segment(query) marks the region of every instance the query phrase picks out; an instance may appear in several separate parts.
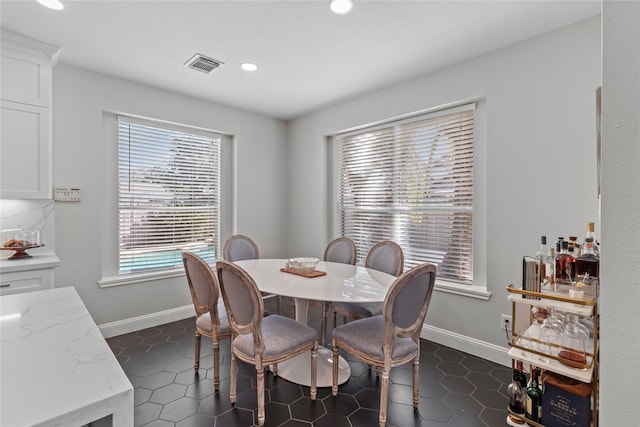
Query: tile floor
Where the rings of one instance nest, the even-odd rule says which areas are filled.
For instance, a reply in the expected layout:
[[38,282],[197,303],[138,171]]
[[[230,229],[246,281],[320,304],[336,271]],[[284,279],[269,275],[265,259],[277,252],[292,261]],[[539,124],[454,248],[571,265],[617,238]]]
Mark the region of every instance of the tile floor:
[[[200,371],[196,375],[193,370],[194,340],[193,334],[194,318],[183,320],[107,339],[134,388],[134,426],[161,427],[205,426],[210,427],[248,427],[257,425],[257,410],[254,367],[239,362],[238,403],[233,408],[228,399],[230,359],[228,339],[221,343],[220,393],[214,394],[210,339],[202,338]],[[387,426],[396,427],[418,426],[423,427],[449,426],[458,427],[498,427],[506,425],[506,387],[510,381],[511,369],[422,339],[420,370],[420,401],[418,411],[412,410],[411,365],[393,368],[390,378]],[[308,388],[294,384],[268,373],[265,377],[266,388],[265,399],[266,426],[299,427],[367,427],[378,425],[379,407],[379,381],[374,370],[369,371],[366,365],[347,356],[352,370],[351,378],[339,388],[339,395],[334,399],[329,388],[319,388],[317,401],[311,402]],[[320,331],[320,308],[309,307],[309,324]],[[285,300],[283,314],[291,316],[291,303]],[[274,308],[268,299],[265,307],[273,312]]]

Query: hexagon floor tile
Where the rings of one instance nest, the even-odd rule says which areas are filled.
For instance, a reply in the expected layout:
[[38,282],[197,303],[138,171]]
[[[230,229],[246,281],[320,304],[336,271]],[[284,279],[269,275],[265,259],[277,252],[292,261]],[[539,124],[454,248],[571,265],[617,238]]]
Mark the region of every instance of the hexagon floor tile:
[[[147,426],[179,427],[196,426],[219,427],[251,427],[257,425],[257,401],[255,371],[254,367],[239,362],[236,406],[231,405],[228,398],[230,371],[229,341],[225,339],[220,346],[220,393],[214,393],[212,359],[210,340],[202,338],[200,369],[196,375],[193,369],[194,345],[194,317],[107,339],[108,343],[134,386],[134,422],[136,427]],[[505,393],[511,374],[511,369],[426,340],[421,340],[420,383],[420,398],[418,409],[413,411],[410,364],[392,369],[389,390],[387,425],[393,427],[425,426],[458,427],[468,426],[495,427],[505,426],[507,399]],[[296,385],[266,372],[265,379],[265,427],[369,427],[378,425],[379,407],[379,377],[364,364],[345,354],[352,368],[352,377],[340,387],[338,397],[332,397],[330,388],[319,388],[316,402],[310,400],[308,387]],[[309,325],[320,331],[320,309],[312,306],[309,310]],[[292,317],[293,304],[288,298],[282,298],[283,314]],[[265,300],[266,309],[275,313],[275,301]]]

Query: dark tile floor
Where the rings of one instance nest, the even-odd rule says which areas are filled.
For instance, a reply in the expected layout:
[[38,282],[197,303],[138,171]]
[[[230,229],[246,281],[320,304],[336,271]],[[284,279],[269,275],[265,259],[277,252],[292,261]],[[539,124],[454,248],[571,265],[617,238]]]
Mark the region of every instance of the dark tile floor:
[[[210,339],[203,337],[199,375],[193,371],[194,345],[194,318],[183,320],[107,339],[134,388],[134,426],[161,427],[205,426],[210,427],[249,427],[257,424],[257,406],[255,368],[239,362],[238,392],[237,405],[232,408],[228,397],[230,360],[228,339],[221,343],[220,393],[214,393]],[[411,385],[411,365],[393,368],[390,378],[387,425],[397,427],[417,426],[424,427],[460,426],[497,427],[506,425],[506,387],[510,381],[511,369],[422,339],[420,370],[420,401],[418,411],[413,411]],[[265,426],[300,427],[365,427],[378,426],[379,406],[379,378],[364,364],[346,355],[352,370],[351,378],[339,388],[339,395],[334,399],[329,388],[319,388],[317,401],[311,402],[308,388],[294,384],[268,373],[265,377]],[[320,310],[309,307],[309,324],[320,331]],[[291,316],[291,304],[286,303],[283,314]],[[267,300],[265,306],[273,312],[275,307]]]

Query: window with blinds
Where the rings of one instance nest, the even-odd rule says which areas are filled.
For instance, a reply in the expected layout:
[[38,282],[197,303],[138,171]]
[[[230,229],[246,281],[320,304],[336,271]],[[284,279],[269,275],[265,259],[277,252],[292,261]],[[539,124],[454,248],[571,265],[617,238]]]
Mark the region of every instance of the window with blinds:
[[190,250],[213,262],[220,251],[220,136],[212,133],[199,132],[139,121],[128,117],[118,117],[119,195],[119,274],[138,273],[182,267],[181,250]]
[[338,221],[342,235],[351,237],[356,243],[361,261],[372,246],[381,240],[390,239],[401,245],[405,255],[405,270],[423,262],[429,262],[438,265],[438,278],[471,284],[473,277],[473,174],[474,152],[474,105],[467,105],[401,121],[389,123],[336,136],[338,159]]

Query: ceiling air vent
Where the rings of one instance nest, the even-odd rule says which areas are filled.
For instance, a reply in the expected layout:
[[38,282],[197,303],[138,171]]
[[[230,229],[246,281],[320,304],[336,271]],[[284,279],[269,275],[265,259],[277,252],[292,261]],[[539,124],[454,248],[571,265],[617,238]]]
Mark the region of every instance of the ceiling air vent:
[[208,74],[209,73],[223,64],[223,62],[207,57],[201,54],[197,54],[191,58],[185,65],[192,69],[203,72]]

